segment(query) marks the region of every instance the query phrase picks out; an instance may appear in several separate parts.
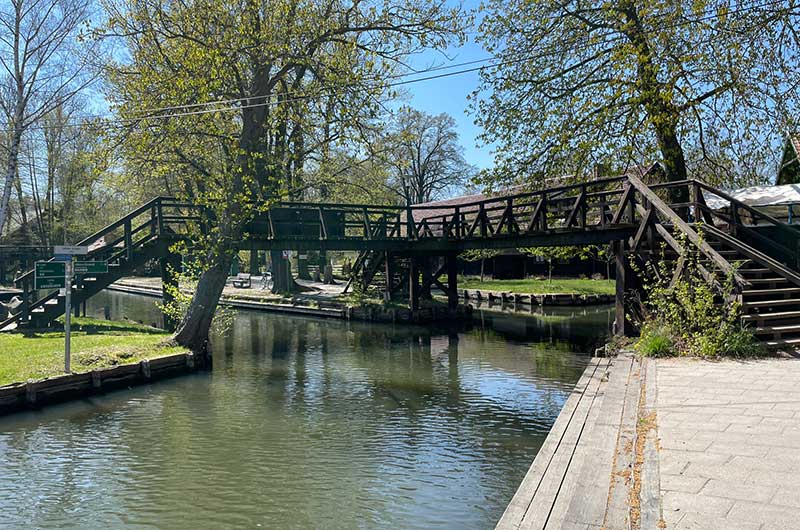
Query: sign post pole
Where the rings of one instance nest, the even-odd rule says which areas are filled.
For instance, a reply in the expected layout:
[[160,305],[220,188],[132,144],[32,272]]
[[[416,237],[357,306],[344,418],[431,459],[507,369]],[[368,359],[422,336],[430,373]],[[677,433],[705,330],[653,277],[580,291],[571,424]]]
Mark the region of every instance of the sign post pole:
[[65,373],[71,373],[70,365],[71,357],[71,285],[74,269],[74,256],[88,254],[88,246],[82,246],[66,245],[58,246],[54,246],[54,252],[58,261],[59,257],[65,262],[65,283],[64,287],[65,303]]
[[72,260],[66,262],[65,273],[65,373],[70,373],[71,349],[71,287],[73,263]]

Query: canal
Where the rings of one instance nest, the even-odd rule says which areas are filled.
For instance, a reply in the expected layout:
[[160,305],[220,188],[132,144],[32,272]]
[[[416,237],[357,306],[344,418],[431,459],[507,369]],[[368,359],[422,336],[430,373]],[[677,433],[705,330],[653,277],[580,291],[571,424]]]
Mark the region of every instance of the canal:
[[[219,529],[260,528],[289,529],[487,529],[499,519],[587,362],[590,352],[606,335],[611,317],[609,308],[556,309],[539,315],[478,314],[475,324],[450,327],[417,327],[368,324],[250,312],[236,312],[229,332],[214,339],[213,370],[0,419],[0,529]],[[159,314],[152,298],[107,292],[91,300],[90,315],[156,322]]]

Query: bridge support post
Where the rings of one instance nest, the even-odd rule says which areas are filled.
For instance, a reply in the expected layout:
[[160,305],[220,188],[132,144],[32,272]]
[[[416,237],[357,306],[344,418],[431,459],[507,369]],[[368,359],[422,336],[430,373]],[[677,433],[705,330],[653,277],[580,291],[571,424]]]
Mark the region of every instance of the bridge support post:
[[[173,291],[178,288],[178,282],[182,264],[181,255],[171,252],[159,259],[159,263],[161,272],[162,286],[162,304],[170,304],[174,299]],[[164,323],[164,328],[169,331],[174,331],[179,323],[164,313],[163,317]]]
[[409,261],[409,306],[412,311],[419,310],[420,291],[419,276],[419,271],[417,258],[412,257]]
[[384,301],[389,303],[392,299],[395,271],[395,266],[391,252],[386,252],[384,258],[384,270],[386,285],[384,293]]
[[625,241],[617,241],[613,243],[615,255],[616,270],[615,293],[615,311],[614,334],[624,336],[630,331],[626,325],[625,304],[625,295],[626,285],[629,280],[628,275],[629,267],[626,262],[624,250],[625,245]]
[[421,275],[422,277],[420,289],[420,295],[421,299],[428,300],[432,300],[431,285],[433,282],[433,274],[431,269],[434,259],[429,256],[419,258],[419,266],[421,270]]
[[457,279],[457,256],[454,254],[448,254],[446,257],[447,285],[448,290],[447,294],[448,304],[448,308],[452,313],[457,309],[459,300],[458,296]]
[[256,276],[260,275],[260,266],[261,262],[260,257],[260,251],[255,248],[251,245],[249,264],[249,272],[252,276]]

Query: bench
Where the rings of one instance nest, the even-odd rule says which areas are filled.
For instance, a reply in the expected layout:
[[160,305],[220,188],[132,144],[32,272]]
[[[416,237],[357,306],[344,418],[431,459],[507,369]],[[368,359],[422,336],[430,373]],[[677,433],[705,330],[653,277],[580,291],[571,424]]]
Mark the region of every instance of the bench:
[[233,286],[236,288],[242,288],[244,289],[251,288],[251,275],[246,273],[240,273],[233,279]]

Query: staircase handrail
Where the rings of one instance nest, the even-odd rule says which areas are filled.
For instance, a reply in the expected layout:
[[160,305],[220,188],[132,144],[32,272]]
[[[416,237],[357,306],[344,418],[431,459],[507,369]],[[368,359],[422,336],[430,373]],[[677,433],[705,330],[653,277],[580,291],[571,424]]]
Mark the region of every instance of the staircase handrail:
[[736,268],[712,247],[685,221],[645,183],[635,175],[631,174],[627,177],[631,185],[643,196],[647,199],[654,208],[671,222],[673,226],[679,229],[695,247],[696,247],[707,257],[725,274],[731,276],[738,287],[747,286],[748,282],[737,272]]
[[[124,226],[125,222],[138,216],[151,209],[162,201],[171,198],[158,196],[138,207],[122,217],[78,242],[75,246],[87,246],[98,240],[106,234],[120,227]],[[34,274],[34,269],[30,269],[18,277],[14,279],[14,283],[18,283],[28,278]],[[52,261],[56,258],[54,257],[46,261]],[[97,252],[93,251],[90,254]]]
[[781,229],[790,231],[796,236],[800,236],[800,227],[787,224],[735,198],[723,191],[697,179],[693,179],[693,182],[702,188],[728,201],[732,204],[735,204],[737,208],[742,208],[750,213],[767,221],[771,224]]

